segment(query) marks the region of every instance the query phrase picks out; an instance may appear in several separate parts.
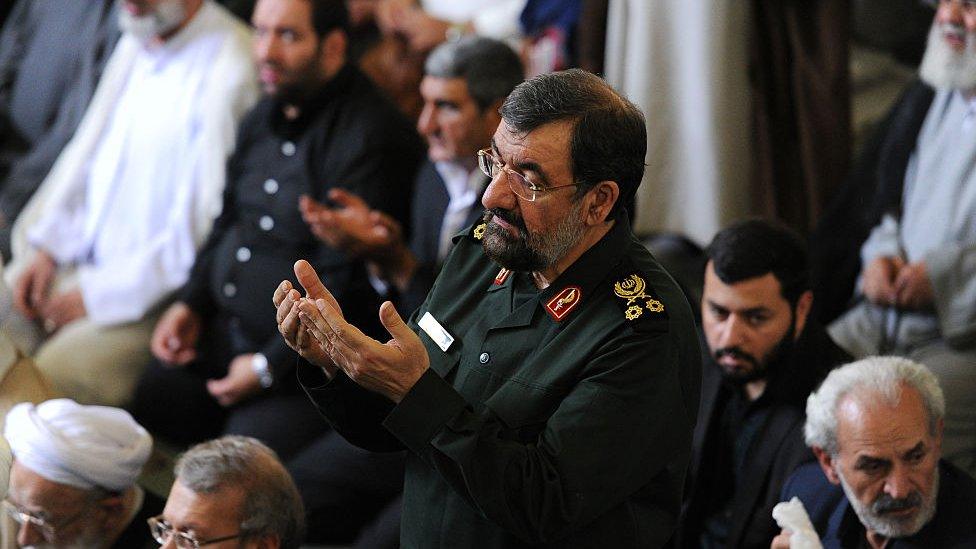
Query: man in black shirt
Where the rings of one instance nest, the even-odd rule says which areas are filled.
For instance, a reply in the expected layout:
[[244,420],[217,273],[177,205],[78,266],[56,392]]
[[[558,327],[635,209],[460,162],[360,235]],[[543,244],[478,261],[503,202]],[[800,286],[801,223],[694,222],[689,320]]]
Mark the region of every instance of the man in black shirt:
[[690,547],[766,547],[778,531],[770,514],[784,480],[799,464],[814,458],[802,441],[805,398],[831,368],[849,359],[809,317],[813,296],[809,286],[806,249],[801,239],[786,229],[760,220],[739,223],[720,232],[709,246],[702,307],[702,324],[709,354],[703,365],[702,397],[689,472],[690,497],[686,502],[679,546]]
[[223,209],[185,285],[155,328],[151,344],[156,360],[141,379],[134,405],[136,415],[156,433],[182,443],[200,441],[224,431],[257,437],[286,458],[324,429],[301,393],[293,375],[295,357],[277,334],[275,322],[264,314],[267,299],[281,278],[290,276],[295,259],[310,256],[334,287],[350,304],[348,313],[380,331],[374,312],[378,302],[361,263],[315,239],[298,212],[299,196],[307,195],[325,201],[331,189],[342,188],[360,195],[367,203],[401,221],[408,215],[412,177],[423,155],[422,145],[408,122],[346,58],[346,10],[341,0],[261,0],[254,11],[254,52],[266,96],[243,121],[236,150],[230,160]]

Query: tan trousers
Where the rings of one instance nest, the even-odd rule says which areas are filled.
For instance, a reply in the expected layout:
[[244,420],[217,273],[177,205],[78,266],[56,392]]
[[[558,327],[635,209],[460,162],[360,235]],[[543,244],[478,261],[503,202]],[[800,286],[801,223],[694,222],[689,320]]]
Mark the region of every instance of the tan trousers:
[[[99,325],[86,318],[75,321],[48,337],[36,323],[27,320],[12,306],[10,289],[0,287],[0,335],[8,336],[26,356],[33,356],[36,366],[50,382],[55,391],[82,404],[97,404],[121,407],[129,403],[138,379],[151,357],[149,346],[151,334],[159,315],[155,310],[139,321],[114,325]],[[67,270],[59,273],[53,291],[65,291],[78,286],[73,271]]]

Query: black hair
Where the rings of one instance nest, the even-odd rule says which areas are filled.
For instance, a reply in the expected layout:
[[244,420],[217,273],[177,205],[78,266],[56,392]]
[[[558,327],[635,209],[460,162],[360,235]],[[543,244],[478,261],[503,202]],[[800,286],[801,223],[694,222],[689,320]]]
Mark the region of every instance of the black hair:
[[647,133],[644,117],[640,110],[596,75],[579,69],[572,69],[537,76],[518,85],[499,109],[504,122],[515,132],[528,133],[546,124],[567,120],[573,121],[570,152],[574,179],[578,186],[575,197],[580,197],[601,181],[616,181],[620,194],[610,214],[610,218],[614,218],[635,193],[643,177],[647,144]]
[[727,285],[772,273],[780,284],[782,296],[794,307],[803,293],[811,289],[807,249],[805,242],[797,233],[783,225],[765,220],[753,219],[737,223],[722,230],[714,238],[705,251],[706,255],[711,262],[715,273]]
[[344,0],[310,0],[312,8],[312,26],[319,38],[323,38],[330,32],[335,29],[340,29],[344,31],[348,34],[349,30],[349,20],[347,8]]

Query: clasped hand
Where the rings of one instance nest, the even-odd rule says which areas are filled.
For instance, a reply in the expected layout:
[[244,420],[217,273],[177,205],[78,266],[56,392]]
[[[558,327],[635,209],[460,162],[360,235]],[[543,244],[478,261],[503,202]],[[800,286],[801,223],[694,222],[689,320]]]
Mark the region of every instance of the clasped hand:
[[295,265],[295,273],[305,292],[304,298],[287,279],[279,285],[273,296],[278,327],[287,344],[309,362],[321,368],[330,378],[341,370],[353,381],[365,388],[383,395],[398,403],[429,367],[429,356],[418,336],[409,328],[389,301],[383,303],[379,311],[381,322],[392,337],[385,344],[369,337],[345,320],[339,304],[323,284],[309,263],[301,259]]
[[925,262],[907,263],[899,257],[882,256],[875,259],[867,265],[862,276],[862,292],[872,302],[881,305],[889,305],[911,310],[922,310],[931,308],[934,303],[934,293]]

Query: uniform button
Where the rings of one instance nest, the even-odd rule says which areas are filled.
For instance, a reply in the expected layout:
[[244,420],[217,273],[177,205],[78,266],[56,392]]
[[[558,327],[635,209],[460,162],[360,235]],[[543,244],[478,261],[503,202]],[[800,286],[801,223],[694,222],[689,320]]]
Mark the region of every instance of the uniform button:
[[290,141],[285,141],[281,147],[281,152],[286,156],[293,156],[296,152],[296,147],[294,143]]
[[279,189],[279,183],[274,179],[267,179],[263,185],[263,189],[267,194],[272,195],[276,193]]
[[235,296],[237,292],[237,286],[232,283],[226,283],[223,287],[223,292],[226,297],[231,298]]
[[274,227],[275,223],[273,219],[269,216],[262,216],[259,220],[259,227],[265,231],[271,231]]
[[251,250],[246,247],[240,247],[236,252],[236,257],[239,262],[243,263],[248,261],[251,257]]
[[485,352],[486,353],[482,353],[479,357],[479,360],[481,364],[485,364],[489,362],[490,358],[489,354]]

